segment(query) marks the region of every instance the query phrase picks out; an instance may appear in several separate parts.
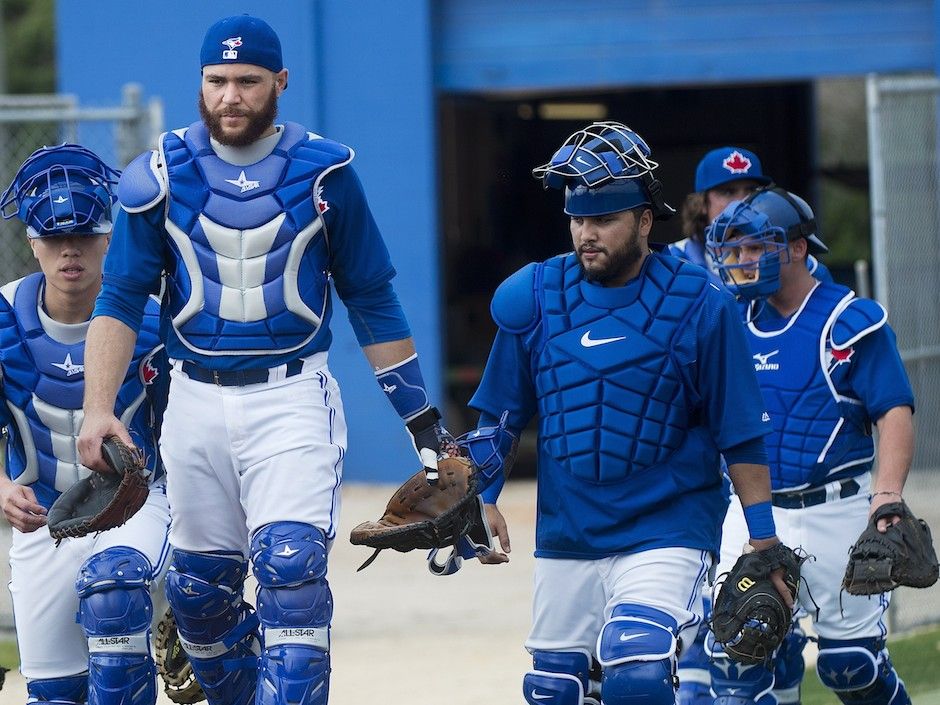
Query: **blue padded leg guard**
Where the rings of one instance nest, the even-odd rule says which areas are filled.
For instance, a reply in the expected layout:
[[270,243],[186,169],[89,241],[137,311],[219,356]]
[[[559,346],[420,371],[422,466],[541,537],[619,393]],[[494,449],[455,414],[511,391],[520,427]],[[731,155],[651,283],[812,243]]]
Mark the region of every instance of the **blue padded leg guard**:
[[257,632],[257,618],[242,597],[247,564],[239,554],[203,553],[184,551],[176,549],[166,580],[167,597],[175,616],[181,645],[186,652],[196,677],[206,695],[210,705],[247,705],[254,698],[257,676],[257,659],[260,649]]
[[88,639],[89,658],[88,705],[153,705],[156,699],[156,668],[150,649],[150,627],[152,619],[152,604],[149,590],[152,577],[152,567],[146,556],[131,547],[120,546],[108,548],[84,561],[75,583],[79,598],[79,621]]
[[598,700],[585,700],[592,691],[590,679],[591,657],[587,652],[577,651],[534,651],[533,656],[533,669],[526,674],[523,681],[523,694],[526,702],[532,705],[543,705],[547,702],[557,705],[581,705],[586,702],[598,702]]
[[78,705],[87,701],[88,677],[87,672],[79,675],[54,678],[29,680],[26,685],[28,698],[26,704],[41,703],[48,705]]
[[746,665],[735,662],[724,653],[720,644],[715,642],[713,634],[709,633],[706,638],[705,648],[710,658],[711,689],[715,697],[715,705],[776,705],[776,698],[772,692],[774,685],[774,675],[771,669],[763,664]]
[[800,705],[800,690],[805,671],[805,664],[803,652],[808,639],[798,622],[794,622],[793,626],[778,649],[774,656],[774,685],[773,692],[779,705]]
[[614,607],[610,619],[602,628],[597,647],[598,658],[603,669],[602,690],[604,705],[674,705],[678,684],[676,673],[676,656],[678,625],[670,615],[658,609],[638,604],[621,604]]
[[819,639],[819,652],[816,666],[819,677],[823,684],[830,688],[845,705],[911,705],[910,697],[892,664],[883,638],[872,638],[848,640]]
[[694,640],[690,647],[679,656],[677,673],[679,682],[677,705],[712,705],[714,700],[711,690],[710,664],[708,655],[705,650],[705,639],[708,632],[708,625],[703,621],[699,626]]
[[323,530],[308,524],[295,522],[277,522],[261,527],[252,537],[251,554],[255,577],[258,581],[257,608],[262,627],[263,646],[257,688],[256,705],[326,705],[328,697],[330,667],[329,650],[329,628],[332,617],[333,603],[327,579],[327,541]]

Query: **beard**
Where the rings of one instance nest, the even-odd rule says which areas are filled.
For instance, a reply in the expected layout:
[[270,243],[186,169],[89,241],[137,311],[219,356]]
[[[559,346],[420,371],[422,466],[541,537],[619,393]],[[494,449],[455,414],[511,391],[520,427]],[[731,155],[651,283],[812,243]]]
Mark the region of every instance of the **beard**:
[[[204,101],[201,90],[198,99],[198,105],[200,114],[210,133],[211,137],[221,144],[232,147],[244,147],[254,142],[262,136],[267,129],[273,124],[278,112],[276,89],[273,85],[271,92],[261,111],[253,112],[242,109],[224,108],[217,114],[210,113]],[[226,115],[238,115],[247,117],[248,122],[240,131],[233,133],[224,131],[221,118]]]
[[628,274],[636,263],[641,260],[643,253],[639,240],[639,224],[634,224],[630,238],[619,248],[612,250],[604,250],[607,256],[607,262],[603,266],[595,262],[586,266],[582,257],[582,247],[578,252],[578,259],[586,280],[593,283],[604,285],[621,278]]

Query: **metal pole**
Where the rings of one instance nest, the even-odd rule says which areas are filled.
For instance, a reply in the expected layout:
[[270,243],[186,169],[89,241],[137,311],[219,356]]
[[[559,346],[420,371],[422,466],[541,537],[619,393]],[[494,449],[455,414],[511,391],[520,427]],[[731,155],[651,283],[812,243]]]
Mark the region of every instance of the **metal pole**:
[[872,257],[874,268],[874,295],[885,307],[890,309],[888,298],[886,250],[886,232],[885,179],[880,128],[880,101],[878,79],[875,74],[869,74],[866,79],[869,172],[870,176],[871,219],[872,235]]

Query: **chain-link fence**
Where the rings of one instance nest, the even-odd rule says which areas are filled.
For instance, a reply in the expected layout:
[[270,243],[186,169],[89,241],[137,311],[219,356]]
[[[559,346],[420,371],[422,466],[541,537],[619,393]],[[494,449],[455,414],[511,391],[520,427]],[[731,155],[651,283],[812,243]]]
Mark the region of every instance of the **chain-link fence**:
[[[163,128],[162,104],[155,100],[145,105],[141,100],[141,88],[134,83],[124,86],[120,105],[105,107],[80,106],[73,95],[0,95],[0,191],[10,183],[23,160],[36,149],[66,142],[81,144],[95,152],[115,168],[121,168],[143,151],[155,145],[157,137]],[[16,279],[38,269],[26,241],[24,225],[17,219],[0,220],[0,242],[4,251],[0,261],[0,284]],[[14,625],[9,591],[0,591],[0,630],[11,630]],[[8,555],[10,540],[10,527],[0,517],[0,555]],[[9,563],[0,559],[0,585],[9,583]]]
[[[940,80],[934,77],[911,77],[871,76],[867,82],[867,90],[875,297],[888,308],[889,320],[897,334],[899,347],[916,395],[916,452],[904,496],[916,514],[925,518],[935,531],[940,531],[940,101]],[[891,623],[896,631],[940,622],[940,584],[925,590],[898,589],[892,600]]]
[[[78,143],[90,149],[115,168],[121,168],[144,150],[154,145],[162,126],[162,104],[155,100],[146,105],[142,102],[140,85],[126,84],[123,89],[120,105],[104,107],[80,106],[76,97],[69,95],[0,95],[0,191],[9,184],[23,160],[37,148],[69,142]],[[0,260],[0,284],[35,271],[34,261],[26,241],[24,228],[17,219],[0,221],[0,238],[5,254]]]

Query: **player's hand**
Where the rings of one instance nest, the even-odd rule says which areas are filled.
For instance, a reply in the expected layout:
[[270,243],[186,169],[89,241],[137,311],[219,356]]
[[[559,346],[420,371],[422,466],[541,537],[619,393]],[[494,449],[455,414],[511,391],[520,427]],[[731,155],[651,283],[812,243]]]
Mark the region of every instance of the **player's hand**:
[[136,445],[131,439],[126,427],[112,414],[98,414],[89,412],[85,414],[77,444],[82,464],[92,470],[107,473],[112,472],[101,455],[101,443],[104,438],[110,436],[116,436],[131,448]]
[[[787,607],[792,610],[794,606],[794,601],[789,589],[787,587],[784,579],[785,571],[783,568],[778,568],[771,573],[770,578]],[[767,539],[750,539],[747,545],[758,551],[767,549],[775,545],[780,543],[780,539],[775,536]]]
[[[869,518],[874,514],[877,509],[886,504],[899,502],[902,498],[900,493],[893,493],[879,492],[872,495],[869,514]],[[897,515],[889,515],[879,519],[876,526],[879,532],[885,533],[888,527],[896,524],[901,521],[901,516]]]
[[32,489],[8,480],[0,485],[0,506],[7,521],[15,528],[24,533],[32,532],[46,524],[46,508],[39,504]]
[[502,552],[495,549],[484,555],[477,558],[480,562],[486,564],[496,564],[505,563],[510,560],[508,555],[511,551],[510,543],[507,524],[500,511],[495,504],[485,504],[484,507],[492,536],[498,540],[499,546]]

